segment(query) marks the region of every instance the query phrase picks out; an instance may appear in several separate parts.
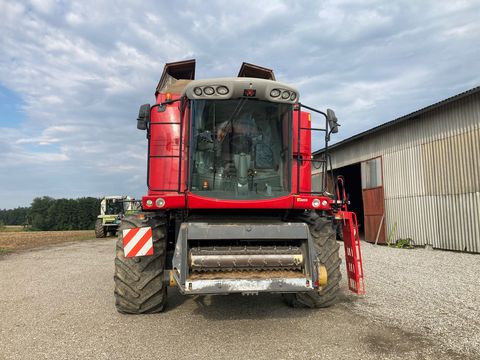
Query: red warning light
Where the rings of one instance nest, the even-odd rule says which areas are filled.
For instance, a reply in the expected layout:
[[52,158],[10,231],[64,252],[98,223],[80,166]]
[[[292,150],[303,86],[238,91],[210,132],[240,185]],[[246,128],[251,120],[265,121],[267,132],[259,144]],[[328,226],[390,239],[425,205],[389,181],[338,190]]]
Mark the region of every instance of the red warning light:
[[243,95],[247,97],[254,97],[256,94],[256,89],[244,89],[244,91]]

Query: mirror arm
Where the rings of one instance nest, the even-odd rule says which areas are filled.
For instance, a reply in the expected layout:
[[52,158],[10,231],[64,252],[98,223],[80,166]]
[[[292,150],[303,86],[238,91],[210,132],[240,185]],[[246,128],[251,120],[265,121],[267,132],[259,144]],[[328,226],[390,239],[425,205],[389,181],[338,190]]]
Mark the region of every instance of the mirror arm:
[[301,103],[298,103],[299,106],[307,109],[317,113],[322,114],[327,120],[327,114],[325,112],[312,108]]
[[[330,127],[329,120],[327,113],[324,112],[305,105],[304,106],[301,102],[297,103],[299,106],[307,109],[320,114],[324,116],[326,121],[326,131],[325,129],[326,135],[326,141],[328,141],[330,140],[330,136],[332,133],[332,128]],[[336,125],[339,126],[341,125],[337,123]],[[329,128],[329,132],[328,130]]]

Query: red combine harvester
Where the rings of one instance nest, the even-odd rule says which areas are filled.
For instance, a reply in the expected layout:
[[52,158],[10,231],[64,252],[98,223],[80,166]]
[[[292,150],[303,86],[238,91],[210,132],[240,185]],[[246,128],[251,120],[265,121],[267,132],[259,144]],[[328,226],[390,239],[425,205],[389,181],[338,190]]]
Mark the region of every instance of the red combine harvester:
[[[347,202],[342,179],[337,179],[334,194],[326,191],[328,156],[314,161],[311,154],[311,135],[323,132],[327,150],[330,134],[338,131],[337,119],[331,109],[324,112],[300,104],[298,91],[293,87],[276,81],[272,71],[255,65],[243,63],[238,77],[194,80],[195,60],[166,64],[155,94],[156,104],[140,106],[137,129],[146,130],[148,142],[147,180],[148,194],[142,198],[142,212],[123,218],[120,228],[115,261],[115,298],[118,311],[133,314],[161,312],[167,302],[167,286],[177,286],[184,295],[281,293],[289,305],[315,308],[333,305],[339,291],[340,269],[339,245],[335,238],[335,223],[342,222],[349,288],[356,293],[364,293],[360,245],[355,214],[347,211]],[[312,192],[311,175],[312,163],[322,166],[324,176],[322,191]],[[311,128],[311,112],[325,116],[325,128]]]

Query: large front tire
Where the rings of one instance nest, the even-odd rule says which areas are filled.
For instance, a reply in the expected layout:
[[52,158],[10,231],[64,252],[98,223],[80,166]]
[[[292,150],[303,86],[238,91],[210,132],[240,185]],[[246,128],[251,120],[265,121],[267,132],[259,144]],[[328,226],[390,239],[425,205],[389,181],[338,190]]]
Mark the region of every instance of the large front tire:
[[[139,220],[138,215],[123,218],[118,231],[118,238],[116,247],[115,270],[114,276],[115,288],[114,292],[116,308],[119,312],[129,314],[145,314],[162,312],[166,306],[167,296],[167,289],[164,280],[164,275],[166,251],[166,233],[165,220],[163,216],[156,215]],[[129,229],[139,227],[152,227],[154,254],[150,256],[128,257],[127,259],[124,255],[123,238],[123,230]]]
[[299,220],[306,222],[309,227],[316,251],[316,259],[318,263],[325,266],[327,270],[327,285],[318,290],[300,293],[289,294],[285,294],[284,298],[289,305],[293,307],[324,308],[334,304],[339,293],[341,276],[340,268],[341,260],[339,256],[339,245],[336,241],[336,232],[332,225],[332,221],[320,216],[314,212],[303,214]]

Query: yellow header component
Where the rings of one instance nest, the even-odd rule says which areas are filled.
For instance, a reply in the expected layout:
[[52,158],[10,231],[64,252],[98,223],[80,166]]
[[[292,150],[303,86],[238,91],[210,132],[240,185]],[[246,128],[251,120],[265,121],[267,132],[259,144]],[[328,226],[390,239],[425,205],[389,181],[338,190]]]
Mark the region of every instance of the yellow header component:
[[319,265],[317,266],[318,270],[318,282],[320,287],[327,285],[328,279],[327,270],[325,266],[323,265]]
[[177,285],[177,283],[173,275],[173,270],[170,270],[169,273],[169,286],[173,287]]

